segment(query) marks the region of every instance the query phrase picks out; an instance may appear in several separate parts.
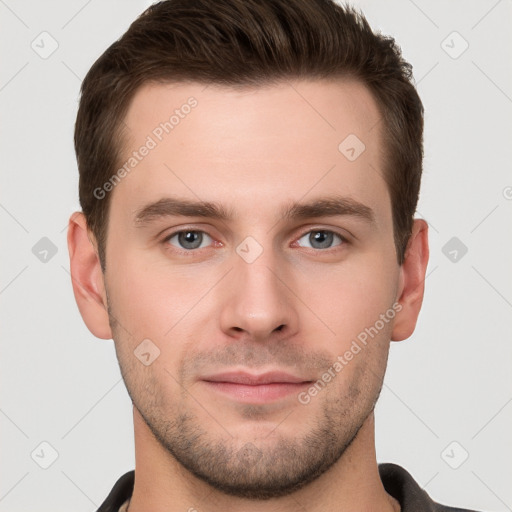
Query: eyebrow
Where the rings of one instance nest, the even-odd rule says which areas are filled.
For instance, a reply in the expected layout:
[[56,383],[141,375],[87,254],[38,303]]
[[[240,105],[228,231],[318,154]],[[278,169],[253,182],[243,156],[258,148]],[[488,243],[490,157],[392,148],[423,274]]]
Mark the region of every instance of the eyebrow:
[[346,216],[354,216],[373,224],[375,220],[375,214],[371,208],[351,198],[338,196],[334,196],[318,199],[305,204],[297,203],[293,203],[282,211],[282,217],[286,219],[292,219],[303,220],[308,218],[321,217]]
[[[231,221],[234,217],[234,211],[217,202],[203,201],[194,201],[172,197],[166,197],[146,205],[136,211],[134,220],[136,225],[141,227],[154,221],[162,218],[175,216],[208,218],[224,221]],[[311,201],[307,203],[292,203],[284,207],[281,211],[281,218],[288,220],[302,220],[317,217],[352,216],[356,217],[371,223],[375,222],[375,214],[371,208],[351,198],[339,196],[330,196]]]

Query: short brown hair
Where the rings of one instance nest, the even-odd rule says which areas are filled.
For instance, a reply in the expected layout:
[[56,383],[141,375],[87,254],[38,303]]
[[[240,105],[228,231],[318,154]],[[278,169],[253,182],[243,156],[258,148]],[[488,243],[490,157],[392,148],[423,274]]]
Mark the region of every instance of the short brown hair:
[[403,57],[393,38],[373,32],[363,14],[348,6],[341,6],[330,0],[165,0],[151,6],[133,22],[126,33],[103,53],[90,69],[83,82],[75,129],[75,147],[80,175],[79,198],[87,222],[97,241],[100,262],[105,271],[105,249],[110,197],[98,200],[93,191],[103,185],[115,172],[122,146],[122,123],[135,92],[145,83],[191,81],[229,86],[258,86],[295,78],[306,79],[354,78],[367,86],[376,100],[383,121],[381,129],[385,147],[384,177],[391,197],[395,245],[399,264],[403,261],[408,240],[410,236],[420,188],[423,154],[423,106],[412,81],[412,67]]

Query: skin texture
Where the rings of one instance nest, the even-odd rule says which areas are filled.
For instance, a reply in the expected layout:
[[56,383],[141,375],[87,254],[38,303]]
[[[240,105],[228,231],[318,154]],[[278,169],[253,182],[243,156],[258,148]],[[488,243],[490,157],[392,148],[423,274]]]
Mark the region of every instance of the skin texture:
[[[375,101],[364,86],[354,81],[297,81],[241,90],[190,83],[143,86],[136,94],[127,113],[124,152],[126,158],[146,141],[157,126],[193,96],[198,104],[112,189],[106,252],[106,273],[102,275],[92,234],[88,232],[83,214],[76,212],[70,218],[68,237],[74,293],[83,319],[95,337],[114,340],[121,370],[134,407],[136,477],[130,512],[170,510],[299,510],[399,510],[398,503],[387,495],[379,479],[375,454],[373,409],[382,385],[390,342],[411,336],[421,307],[428,250],[426,222],[416,219],[404,262],[400,267],[396,258],[390,200],[383,174],[381,131],[383,127]],[[302,390],[307,392],[343,356],[362,332],[375,325],[378,331],[324,386],[304,405],[296,392],[258,404],[225,394],[203,380],[208,376],[231,370],[259,374],[282,370],[309,383]],[[234,215],[230,221],[201,217],[162,216],[142,224],[134,219],[144,206],[170,196],[188,200],[217,202]],[[303,203],[335,195],[355,201],[371,209],[374,220],[351,214],[293,219],[284,218],[281,210],[294,202]],[[350,133],[365,143],[365,152],[351,162],[337,148]],[[186,237],[168,237],[181,229],[203,233],[200,248],[191,250]],[[147,366],[134,355],[142,341],[150,339],[149,352],[160,355]],[[259,256],[249,264],[237,247]],[[384,313],[388,321],[376,323]]]

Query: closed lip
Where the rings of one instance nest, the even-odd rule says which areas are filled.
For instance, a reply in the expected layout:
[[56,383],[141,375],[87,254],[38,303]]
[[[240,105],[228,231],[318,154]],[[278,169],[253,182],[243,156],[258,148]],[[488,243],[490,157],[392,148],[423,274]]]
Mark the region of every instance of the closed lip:
[[237,371],[239,372],[226,372],[204,377],[201,380],[209,382],[225,383],[229,383],[254,386],[270,384],[300,384],[312,382],[310,380],[295,376],[285,372],[279,371],[272,371],[257,375],[245,372]]

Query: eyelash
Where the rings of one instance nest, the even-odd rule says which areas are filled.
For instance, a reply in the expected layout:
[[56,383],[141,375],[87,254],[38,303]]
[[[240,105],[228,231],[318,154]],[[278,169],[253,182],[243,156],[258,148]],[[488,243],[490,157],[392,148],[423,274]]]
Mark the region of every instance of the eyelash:
[[[205,231],[199,229],[189,228],[175,231],[165,237],[162,241],[163,245],[172,246],[171,251],[186,256],[195,256],[200,251],[207,248],[207,247],[185,250],[187,249],[180,249],[175,246],[173,246],[168,242],[174,237],[182,233],[192,232],[205,234],[213,239],[214,238]],[[319,249],[304,247],[302,248],[320,253],[329,254],[340,249],[342,247],[349,244],[347,237],[334,230],[319,228],[313,228],[315,229],[310,229],[300,234],[296,241],[299,240],[309,233],[322,232],[336,235],[342,242],[332,247],[325,249]]]

